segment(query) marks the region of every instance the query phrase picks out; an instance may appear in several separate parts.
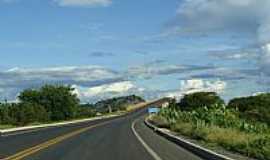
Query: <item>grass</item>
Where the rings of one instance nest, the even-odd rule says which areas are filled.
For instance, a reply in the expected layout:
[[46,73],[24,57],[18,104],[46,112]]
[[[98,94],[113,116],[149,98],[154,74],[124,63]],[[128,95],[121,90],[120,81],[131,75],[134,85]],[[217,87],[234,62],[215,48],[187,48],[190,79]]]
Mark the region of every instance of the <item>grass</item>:
[[17,126],[9,125],[0,125],[0,130],[6,129],[15,128]]
[[[257,123],[253,124],[243,121],[235,116],[229,115],[233,113],[226,112],[223,117],[215,117],[212,115],[217,115],[217,111],[212,111],[201,113],[205,116],[198,115],[195,111],[190,112],[170,110],[162,111],[161,110],[161,114],[154,116],[150,117],[150,120],[156,125],[160,127],[167,128],[182,135],[198,141],[205,144],[211,148],[214,147],[219,148],[221,147],[226,150],[236,152],[249,157],[256,158],[264,160],[270,160],[270,133],[269,128],[267,128],[263,125]],[[233,117],[233,123],[231,123],[229,117]],[[238,125],[243,123],[245,125]],[[207,119],[209,121],[204,121]],[[208,118],[211,117],[211,120]],[[261,126],[264,126],[262,129]]]

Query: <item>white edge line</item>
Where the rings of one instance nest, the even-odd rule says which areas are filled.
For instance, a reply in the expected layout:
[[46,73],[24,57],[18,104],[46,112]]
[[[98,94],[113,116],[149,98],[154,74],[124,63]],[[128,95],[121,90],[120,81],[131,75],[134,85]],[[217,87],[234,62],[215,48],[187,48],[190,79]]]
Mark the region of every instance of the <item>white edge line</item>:
[[[113,117],[122,116],[120,115],[108,115],[110,116],[105,116],[97,117],[86,119],[71,121],[67,122],[63,122],[51,124],[47,124],[41,125],[31,126],[15,128],[10,129],[0,130],[0,137],[2,134],[2,137],[14,135],[27,133],[36,131],[43,128],[54,127],[58,127],[71,124],[81,123],[85,122],[98,120],[103,119],[111,118]],[[19,131],[23,131],[19,133],[15,133],[7,134],[10,132],[17,132]]]
[[149,154],[156,160],[162,160],[162,158],[158,156],[158,154],[149,147],[146,143],[140,136],[136,131],[135,129],[135,125],[138,120],[139,119],[135,120],[132,124],[132,128],[131,126],[133,132],[136,137],[140,142]]

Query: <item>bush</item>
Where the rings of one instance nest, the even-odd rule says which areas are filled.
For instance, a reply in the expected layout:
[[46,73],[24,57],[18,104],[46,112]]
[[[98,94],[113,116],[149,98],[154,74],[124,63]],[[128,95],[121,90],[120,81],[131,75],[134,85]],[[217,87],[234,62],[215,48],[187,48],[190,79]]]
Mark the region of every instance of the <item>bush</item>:
[[196,92],[198,93],[189,94],[184,96],[184,97],[181,101],[179,105],[181,108],[181,109],[190,111],[195,109],[207,106],[207,107],[215,105],[224,105],[224,101],[214,92]]
[[49,121],[49,116],[47,112],[44,107],[39,105],[40,104],[28,103],[21,103],[13,109],[17,111],[16,112],[17,115],[13,117],[16,117],[16,125],[21,125],[19,126],[26,125],[31,123],[40,122],[45,122]]
[[12,121],[14,124],[15,120],[13,119],[14,118],[10,116],[10,109],[12,105],[10,104],[0,104],[0,124],[12,124]]
[[96,114],[97,113],[95,109],[94,111],[94,109],[87,106],[83,106],[85,105],[81,106],[78,108],[76,118],[87,118],[94,117]]

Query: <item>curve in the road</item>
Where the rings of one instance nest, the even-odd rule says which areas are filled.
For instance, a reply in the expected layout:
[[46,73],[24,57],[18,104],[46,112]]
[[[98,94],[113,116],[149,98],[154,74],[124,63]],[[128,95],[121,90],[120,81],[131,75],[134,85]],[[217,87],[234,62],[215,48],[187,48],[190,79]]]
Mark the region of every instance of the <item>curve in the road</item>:
[[135,126],[136,122],[140,119],[135,120],[132,124],[132,127],[131,127],[134,134],[143,146],[152,157],[156,160],[162,160],[162,158],[160,158],[158,154],[150,147],[147,145],[147,144],[141,137],[137,132],[135,129]]
[[[0,155],[7,155],[5,160],[46,160],[50,159],[65,160],[86,160],[90,159],[105,160],[187,160],[201,160],[200,158],[184,149],[156,134],[152,130],[145,126],[143,122],[147,112],[146,108],[118,118],[104,121],[89,122],[70,126],[66,126],[58,128],[50,128],[40,131],[7,137],[0,138]],[[24,151],[14,154],[22,149]]]

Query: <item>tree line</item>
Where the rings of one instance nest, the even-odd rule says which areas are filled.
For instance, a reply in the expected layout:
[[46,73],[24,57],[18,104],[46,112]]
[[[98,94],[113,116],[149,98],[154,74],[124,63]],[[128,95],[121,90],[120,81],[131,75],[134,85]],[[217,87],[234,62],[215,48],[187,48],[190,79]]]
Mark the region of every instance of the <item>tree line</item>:
[[265,123],[270,124],[270,93],[264,93],[254,96],[235,98],[231,99],[228,103],[229,104],[225,104],[224,100],[214,92],[199,92],[191,94],[185,95],[179,103],[175,103],[174,106],[179,109],[182,110],[186,111],[190,111],[205,107],[218,106],[225,106],[226,108],[235,110],[239,115],[242,118],[251,121],[259,121]]
[[97,115],[104,114],[109,112],[122,111],[126,110],[126,107],[131,104],[136,104],[145,101],[142,98],[134,95],[114,98],[100,101],[94,104],[86,103],[88,104],[81,104],[79,99],[74,92],[74,88],[70,86],[58,85],[46,85],[38,89],[27,89],[21,92],[18,96],[18,103],[0,103],[0,124],[5,125],[23,126],[35,123],[44,123],[76,119],[93,117]]
[[28,89],[21,92],[18,97],[18,103],[0,103],[0,124],[6,124],[20,126],[26,125],[32,123],[43,123],[47,122],[68,120],[77,118],[90,117],[95,116],[95,111],[93,108],[80,105],[80,102],[76,94],[74,94],[74,90],[71,86],[55,85],[46,85],[38,89]]

